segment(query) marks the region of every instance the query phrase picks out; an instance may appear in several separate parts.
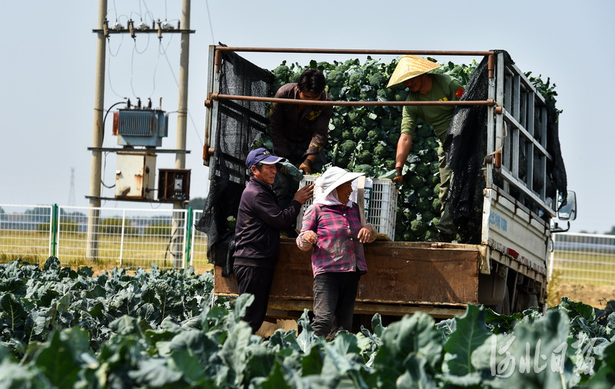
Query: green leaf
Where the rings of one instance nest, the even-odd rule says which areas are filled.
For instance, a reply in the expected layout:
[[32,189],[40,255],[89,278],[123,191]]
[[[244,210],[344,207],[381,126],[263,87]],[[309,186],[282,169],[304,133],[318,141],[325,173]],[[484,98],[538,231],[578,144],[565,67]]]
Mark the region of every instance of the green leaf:
[[424,358],[430,369],[437,371],[442,359],[442,338],[439,332],[434,327],[434,319],[424,313],[417,313],[411,316],[404,316],[400,321],[390,324],[382,334],[382,344],[374,359],[374,369],[380,372],[379,377],[384,388],[395,384],[397,378],[406,372],[404,361],[412,356]]
[[252,335],[252,328],[245,322],[241,321],[230,334],[220,351],[219,355],[225,365],[229,367],[229,374],[226,383],[233,385],[240,385],[243,380],[247,357],[246,350],[250,342],[250,339]]
[[[602,362],[599,368],[590,378],[586,383],[586,387],[596,389],[612,389],[615,385],[615,343],[612,343],[607,346],[604,349],[601,356]],[[590,364],[593,361],[590,356],[586,362]]]
[[305,354],[301,360],[302,371],[304,376],[309,375],[320,375],[322,371],[324,362],[324,356],[321,351],[320,347],[312,347],[309,352]]
[[273,368],[270,374],[265,378],[257,378],[252,381],[250,387],[254,387],[256,389],[292,389],[302,387],[296,384],[291,385],[287,382],[284,368],[283,367],[280,362],[276,360]]
[[162,387],[166,385],[173,385],[177,388],[176,384],[182,380],[182,372],[171,370],[166,364],[166,359],[162,358],[157,358],[155,359],[149,359],[140,361],[138,365],[138,369],[129,371],[128,376],[144,387],[154,388],[157,387]]
[[66,388],[73,387],[76,381],[81,368],[82,359],[81,354],[89,351],[89,338],[87,332],[77,329],[71,329],[60,332],[56,330],[52,332],[46,345],[40,348],[35,357],[34,362],[54,386],[61,388]]
[[472,365],[471,355],[477,347],[481,346],[490,335],[489,331],[485,325],[485,309],[472,304],[468,304],[466,312],[462,317],[455,318],[456,326],[456,330],[452,332],[448,340],[444,345],[444,349],[450,357],[445,362],[443,368],[443,372],[459,376],[464,376],[471,373],[475,370]]
[[556,307],[566,313],[571,319],[573,319],[578,316],[579,316],[589,321],[595,320],[595,311],[593,307],[589,305],[579,302],[575,302],[571,300],[567,297],[562,297],[560,304]]
[[10,330],[15,333],[22,332],[24,328],[24,324],[27,317],[27,313],[22,302],[12,294],[8,293],[3,295],[0,299],[0,307],[2,310],[0,314],[3,320],[7,323]]
[[404,363],[406,370],[404,374],[400,376],[397,382],[397,389],[412,389],[435,388],[437,387],[433,375],[427,372],[425,368],[427,362],[424,358],[418,357],[414,355],[410,355]]
[[499,387],[547,388],[572,386],[573,380],[573,365],[567,353],[569,329],[570,329],[568,316],[563,311],[552,308],[545,315],[535,320],[530,320],[526,317],[515,326],[513,332],[507,336],[501,335],[494,335],[482,346],[476,349],[473,355],[473,364],[478,368],[482,368],[485,376],[492,380],[494,386]]
[[186,381],[194,385],[208,381],[213,384],[213,380],[209,379],[198,356],[189,349],[183,349],[179,350],[174,350],[168,357],[169,368],[175,371],[180,372]]

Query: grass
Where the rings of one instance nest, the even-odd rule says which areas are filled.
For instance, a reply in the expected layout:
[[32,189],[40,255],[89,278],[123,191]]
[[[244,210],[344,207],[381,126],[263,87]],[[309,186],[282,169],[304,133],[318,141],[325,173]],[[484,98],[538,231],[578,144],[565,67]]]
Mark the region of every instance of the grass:
[[604,285],[615,285],[615,253],[585,252],[561,250],[554,253],[554,273],[558,271],[558,276],[562,281],[599,286]]
[[[67,232],[61,234],[57,240],[58,244],[55,248],[55,254],[63,265],[73,268],[89,266],[98,271],[107,270],[117,267],[132,269],[140,268],[149,269],[154,262],[161,268],[182,267],[181,259],[184,254],[184,249],[183,239],[176,239],[172,242],[168,236],[145,236],[141,235],[131,236],[109,235],[99,234],[97,249],[98,254],[95,260],[88,258],[86,254],[88,249],[87,237],[85,233]],[[43,264],[54,251],[50,244],[49,234],[40,232],[30,231],[0,230],[0,262],[5,263],[19,258],[34,264]],[[194,243],[192,250],[192,265],[197,272],[211,271],[212,265],[208,263],[206,254],[207,238],[201,235]],[[178,262],[173,261],[173,242],[177,244]]]

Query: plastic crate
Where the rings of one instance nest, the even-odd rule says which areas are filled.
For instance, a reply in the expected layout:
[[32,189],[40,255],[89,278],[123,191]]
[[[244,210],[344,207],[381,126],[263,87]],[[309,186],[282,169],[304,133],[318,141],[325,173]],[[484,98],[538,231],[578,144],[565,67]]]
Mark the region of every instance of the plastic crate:
[[[394,240],[395,234],[396,214],[397,206],[398,190],[393,181],[389,179],[366,178],[364,193],[364,209],[367,216],[366,220],[375,227],[378,232],[378,239]],[[312,205],[314,199],[309,199],[301,208],[297,220],[296,227],[299,232],[301,228],[303,216],[308,207]],[[300,183],[300,187],[314,183],[315,175],[305,175]],[[351,197],[352,201],[357,202],[358,179],[353,182],[353,191]],[[319,188],[315,187],[314,196],[317,196]]]

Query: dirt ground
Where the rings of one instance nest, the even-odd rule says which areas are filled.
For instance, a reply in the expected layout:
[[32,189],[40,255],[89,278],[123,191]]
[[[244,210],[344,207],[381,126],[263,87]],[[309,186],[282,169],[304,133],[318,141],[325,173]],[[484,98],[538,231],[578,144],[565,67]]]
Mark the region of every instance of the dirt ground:
[[286,331],[293,330],[298,330],[297,322],[294,320],[284,320],[278,319],[275,323],[266,321],[263,324],[256,334],[263,337],[268,337],[272,335],[277,329],[281,329]]
[[558,304],[564,296],[576,302],[580,302],[597,308],[604,309],[608,301],[615,300],[615,286],[597,286],[589,284],[575,284],[559,282],[556,287],[550,289],[551,294],[548,299],[550,305]]

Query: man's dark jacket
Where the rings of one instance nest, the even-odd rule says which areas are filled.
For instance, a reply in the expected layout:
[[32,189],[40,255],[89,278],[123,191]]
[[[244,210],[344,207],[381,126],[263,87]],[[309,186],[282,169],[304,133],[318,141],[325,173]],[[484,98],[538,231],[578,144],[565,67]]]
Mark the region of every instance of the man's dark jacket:
[[251,176],[249,182],[243,192],[239,206],[235,232],[235,243],[234,264],[237,265],[273,268],[277,262],[279,253],[280,230],[290,227],[296,219],[300,210],[301,204],[294,199],[285,210],[280,209],[271,186]]

